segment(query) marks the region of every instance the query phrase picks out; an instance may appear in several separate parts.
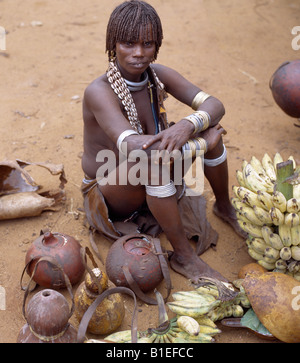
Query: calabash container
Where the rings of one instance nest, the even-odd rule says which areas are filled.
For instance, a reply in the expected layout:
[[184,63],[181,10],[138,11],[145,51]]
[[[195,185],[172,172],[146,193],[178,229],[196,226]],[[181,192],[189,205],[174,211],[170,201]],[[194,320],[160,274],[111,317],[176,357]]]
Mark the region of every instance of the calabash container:
[[[52,256],[61,266],[68,277],[72,285],[78,283],[81,279],[85,271],[85,267],[82,260],[81,253],[81,246],[77,240],[68,235],[56,232],[44,232],[32,243],[32,245],[27,252],[25,260],[26,270],[30,277],[37,261],[40,257],[47,256]],[[66,287],[62,273],[46,261],[41,264],[40,263],[34,277],[34,281],[41,286],[48,288],[58,289]]]

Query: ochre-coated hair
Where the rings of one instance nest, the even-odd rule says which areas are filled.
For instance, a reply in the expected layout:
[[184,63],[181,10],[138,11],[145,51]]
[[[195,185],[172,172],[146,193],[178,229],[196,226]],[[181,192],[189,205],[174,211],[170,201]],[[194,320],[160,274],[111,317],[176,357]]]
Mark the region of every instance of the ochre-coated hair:
[[163,35],[162,27],[160,19],[155,9],[146,2],[137,0],[130,0],[122,3],[114,9],[111,15],[107,26],[106,41],[106,52],[108,52],[109,60],[112,54],[115,54],[116,42],[132,41],[134,42],[139,40],[140,36],[145,41],[149,41],[150,37],[155,43],[156,47],[154,59],[156,59],[160,47],[162,43]]

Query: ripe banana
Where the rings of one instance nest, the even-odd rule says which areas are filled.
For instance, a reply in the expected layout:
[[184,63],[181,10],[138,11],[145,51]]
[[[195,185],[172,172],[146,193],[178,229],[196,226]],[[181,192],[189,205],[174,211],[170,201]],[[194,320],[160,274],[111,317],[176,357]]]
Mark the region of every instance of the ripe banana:
[[291,249],[291,255],[294,260],[299,261],[300,261],[300,247],[298,246],[292,246]]
[[213,328],[217,328],[217,325],[206,315],[202,315],[204,316],[201,316],[197,318],[194,319],[199,323],[200,326],[207,326]]
[[284,246],[286,247],[290,247],[292,244],[292,239],[291,228],[285,224],[283,224],[278,227],[278,232]]
[[192,302],[195,301],[195,303],[204,304],[211,303],[215,301],[216,299],[215,297],[209,294],[200,294],[196,291],[178,291],[174,293],[173,292],[172,296],[175,301],[188,301]]
[[[275,263],[277,259],[278,259],[280,255],[280,251],[276,249],[271,247],[267,247],[264,252],[264,259],[268,262],[270,263],[274,262]],[[265,257],[266,257],[270,260],[267,260]]]
[[283,260],[287,261],[291,259],[292,255],[291,249],[289,247],[285,247],[281,249],[280,254],[280,258]]
[[253,206],[253,210],[255,214],[255,215],[262,224],[263,225],[272,225],[273,223],[273,222],[269,213],[262,208],[259,207],[255,205]]
[[269,243],[271,247],[277,250],[281,250],[284,246],[283,242],[279,234],[275,233],[271,233],[269,236]]
[[286,271],[287,267],[287,262],[285,260],[279,259],[275,262],[275,266],[277,270],[278,269],[281,270]]
[[266,173],[269,177],[273,183],[275,183],[277,178],[276,174],[276,170],[274,167],[273,161],[272,160],[270,156],[266,153],[263,157],[262,160],[262,164],[266,172]]
[[244,180],[242,171],[238,170],[236,172],[236,177],[238,182],[240,186],[246,187],[246,184]]
[[272,191],[272,188],[262,179],[251,165],[252,164],[248,163],[243,167],[243,175],[244,181],[247,187],[252,191],[257,193],[258,190],[267,191]]
[[266,181],[265,182],[271,186],[272,186],[272,182],[270,178],[267,174],[264,168],[263,167],[262,163],[254,156],[251,157],[250,163],[255,170],[262,179]]
[[267,262],[263,259],[257,261],[259,265],[266,269],[267,270],[271,271],[275,269],[275,263],[269,263]]
[[277,152],[274,157],[273,161],[275,170],[277,170],[277,164],[283,162],[283,159],[280,153],[278,152]]
[[[259,226],[263,226],[265,223],[265,221],[262,221],[259,217],[258,219],[258,214],[262,219],[262,215],[260,215],[257,211],[257,215],[255,212],[254,206],[253,208],[245,206],[242,206],[239,210],[249,221],[255,225]],[[270,219],[271,221],[271,218]]]
[[300,218],[298,214],[296,213],[285,213],[285,217],[284,224],[290,228],[297,226],[300,224]]
[[219,293],[217,287],[214,285],[210,285],[208,286],[203,286],[195,287],[196,292],[200,294],[206,295],[210,295],[215,298],[217,298],[219,297]]
[[295,199],[300,200],[300,184],[297,184],[293,185],[293,196]]
[[296,163],[296,162],[293,156],[291,156],[293,155],[289,156],[288,160],[292,160],[293,164],[293,169],[295,170],[297,166]]
[[[124,330],[126,331],[122,331],[114,333],[106,337],[105,340],[107,340],[118,343],[124,343],[131,342],[131,330]],[[139,333],[138,334],[138,338],[140,338]]]
[[232,313],[233,317],[237,317],[235,318],[242,317],[244,314],[244,310],[243,310],[242,306],[236,304],[232,306]]
[[298,213],[300,210],[300,198],[298,201],[296,198],[292,198],[288,200],[287,201],[286,211],[289,213]]
[[291,261],[288,265],[288,269],[290,273],[291,271],[294,275],[294,273],[298,273],[300,270],[300,262],[295,260],[296,261]]
[[243,222],[239,220],[238,219],[238,223],[243,230],[247,233],[254,237],[258,237],[261,238],[262,236],[261,227],[251,223]]
[[221,301],[217,300],[216,299],[213,303],[207,304],[203,304],[203,305],[192,303],[188,301],[181,301],[167,302],[167,304],[171,311],[178,315],[182,315],[189,316],[196,318],[202,315],[206,314],[215,307],[219,305]]
[[254,250],[253,248],[249,247],[248,248],[248,252],[251,257],[255,260],[257,261],[262,260],[264,256],[263,257],[263,253],[259,253]]
[[258,237],[251,239],[248,246],[256,252],[260,254],[264,254],[266,247],[267,249],[267,244],[265,242],[263,238],[256,238]]
[[263,208],[267,211],[268,211],[273,207],[274,207],[271,194],[267,193],[269,192],[264,192],[259,190],[257,193],[257,198],[260,202],[262,208]]
[[271,246],[270,240],[270,236],[273,232],[273,228],[270,226],[263,226],[261,229],[263,239],[265,240],[266,244]]
[[294,246],[300,245],[300,225],[293,227],[290,229],[291,233],[291,237],[292,245],[296,245]]
[[256,193],[245,187],[239,186],[241,187],[237,187],[236,192],[238,197],[247,204],[248,204],[248,206],[252,207],[255,205],[261,207],[261,204]]
[[272,196],[273,205],[277,208],[283,213],[286,211],[287,205],[287,201],[285,197],[282,192],[276,191],[275,191]]
[[177,320],[177,324],[179,328],[186,332],[190,335],[194,335],[197,336],[200,332],[200,326],[198,322],[193,318],[189,316],[179,316]]
[[284,215],[278,208],[274,207],[272,207],[269,212],[274,225],[278,226],[284,224]]

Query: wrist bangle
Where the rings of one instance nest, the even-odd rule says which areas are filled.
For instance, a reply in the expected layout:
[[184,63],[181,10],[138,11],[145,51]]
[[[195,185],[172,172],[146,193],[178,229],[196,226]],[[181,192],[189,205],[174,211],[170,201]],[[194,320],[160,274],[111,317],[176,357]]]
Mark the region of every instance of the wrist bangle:
[[194,131],[192,135],[205,130],[210,126],[211,120],[210,115],[205,111],[199,110],[188,116],[184,117],[184,119],[189,121],[190,122],[194,125]]
[[132,130],[126,130],[122,132],[119,136],[117,140],[117,147],[119,151],[123,154],[125,154],[125,153],[122,149],[122,144],[125,138],[131,135],[139,135],[138,132],[135,131],[131,129]]

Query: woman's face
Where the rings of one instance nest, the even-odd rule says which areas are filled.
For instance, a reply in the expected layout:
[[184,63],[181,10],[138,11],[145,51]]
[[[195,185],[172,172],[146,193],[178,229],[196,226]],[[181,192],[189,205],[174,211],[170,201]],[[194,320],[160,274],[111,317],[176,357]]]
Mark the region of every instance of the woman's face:
[[130,81],[140,81],[140,77],[154,59],[155,52],[156,48],[155,43],[152,38],[152,36],[146,41],[140,37],[137,41],[116,42],[116,55],[117,63],[122,74],[122,76]]

